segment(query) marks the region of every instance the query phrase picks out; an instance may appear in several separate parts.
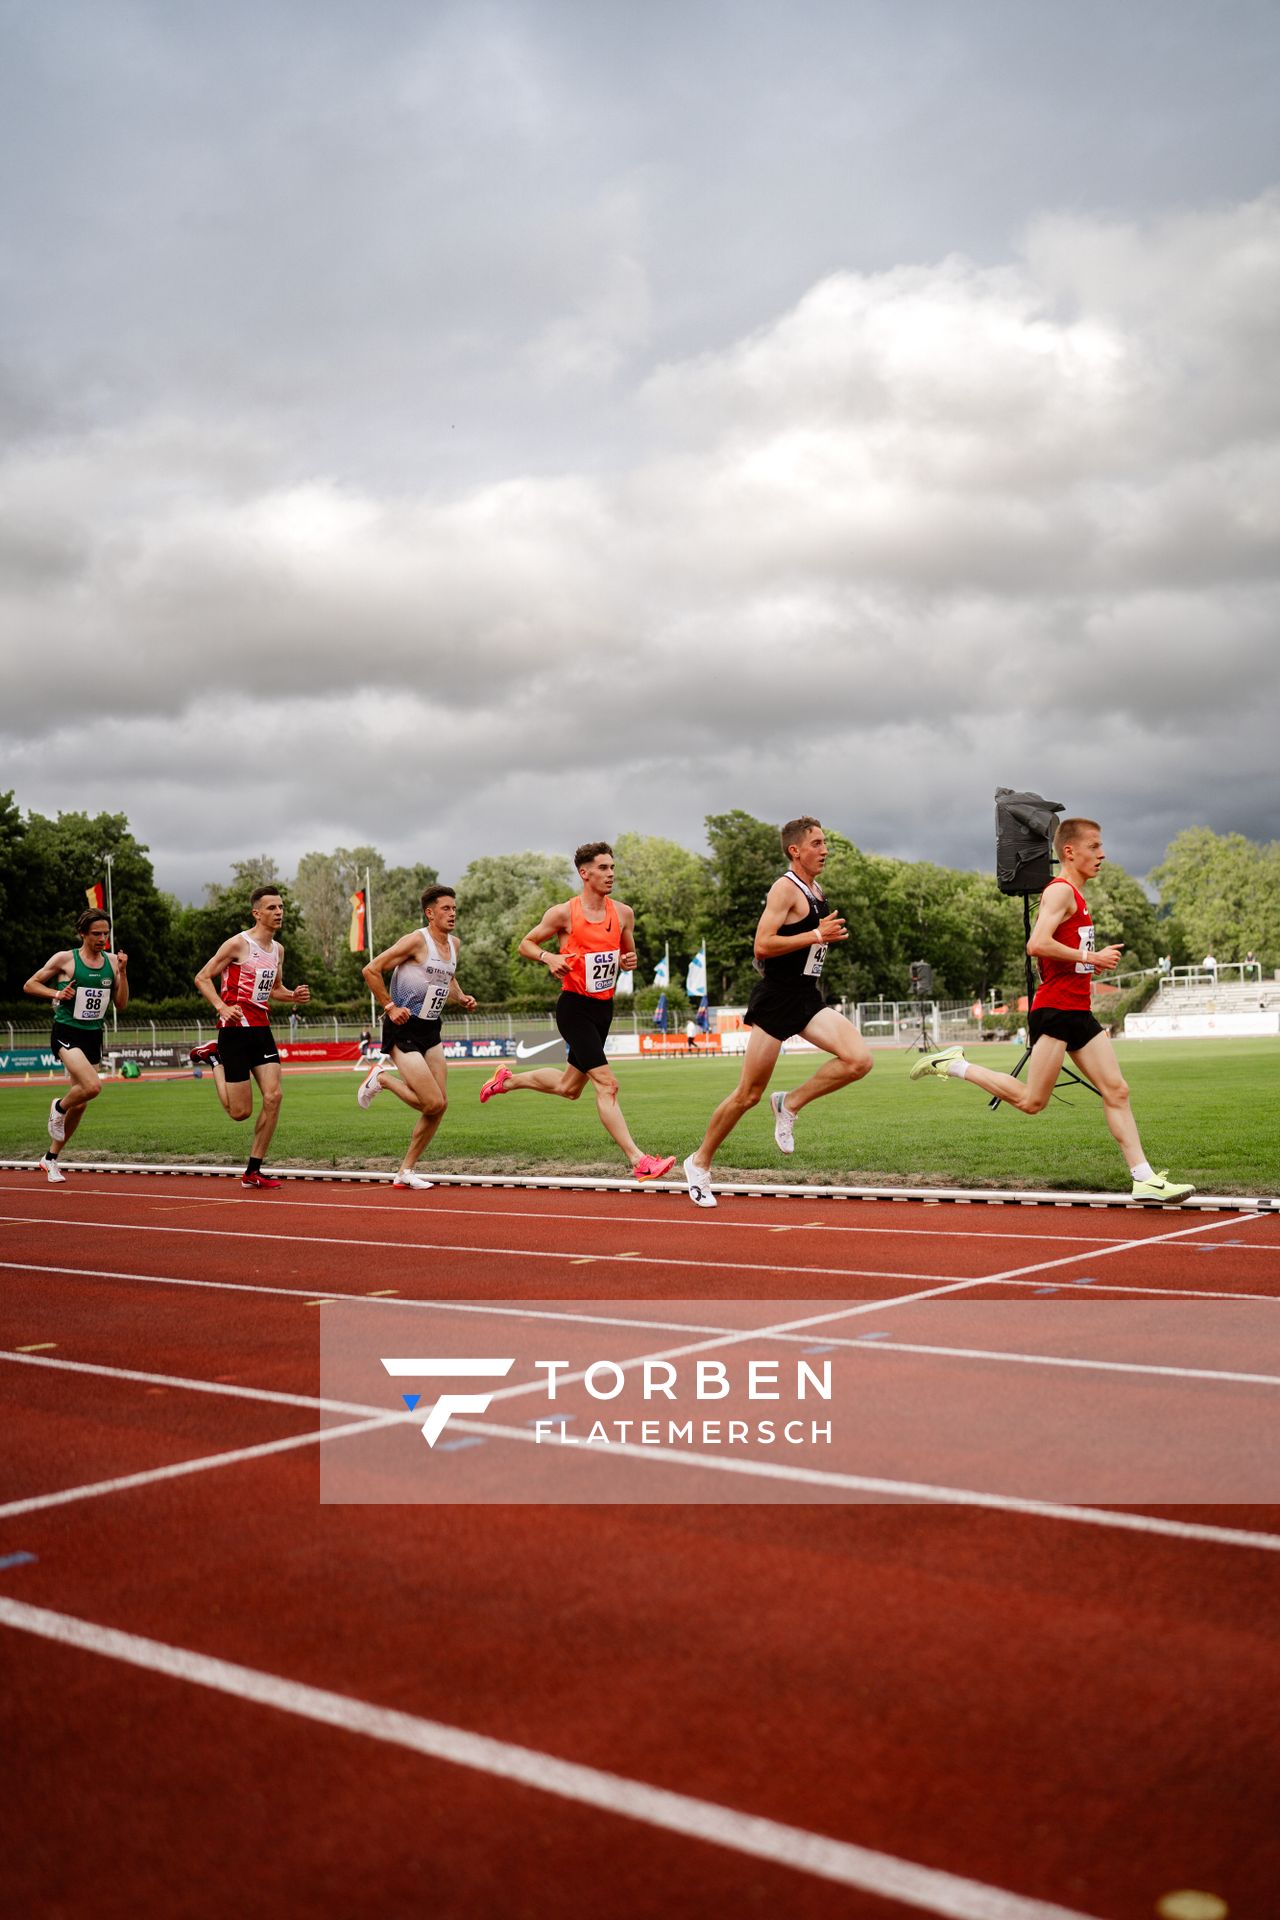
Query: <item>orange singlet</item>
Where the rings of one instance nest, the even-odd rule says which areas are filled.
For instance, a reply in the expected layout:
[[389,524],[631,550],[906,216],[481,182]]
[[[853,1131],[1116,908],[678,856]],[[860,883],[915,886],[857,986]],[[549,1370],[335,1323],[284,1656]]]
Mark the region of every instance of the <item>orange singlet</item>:
[[570,901],[571,923],[569,933],[561,938],[560,953],[570,958],[570,965],[559,981],[562,991],[586,995],[599,1000],[611,999],[614,994],[619,968],[622,937],[620,917],[611,900],[606,900],[604,920],[595,923],[586,917],[581,895],[577,895]]

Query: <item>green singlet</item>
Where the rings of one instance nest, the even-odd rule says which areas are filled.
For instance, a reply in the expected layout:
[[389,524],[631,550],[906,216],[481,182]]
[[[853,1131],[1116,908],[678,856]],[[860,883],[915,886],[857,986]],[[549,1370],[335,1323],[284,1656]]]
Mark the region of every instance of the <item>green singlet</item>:
[[110,1004],[114,982],[114,971],[110,958],[104,953],[100,968],[94,969],[85,962],[80,949],[75,949],[72,980],[61,985],[73,984],[76,991],[72,1002],[59,1001],[54,1008],[53,1019],[55,1025],[81,1032],[97,1032],[102,1030]]

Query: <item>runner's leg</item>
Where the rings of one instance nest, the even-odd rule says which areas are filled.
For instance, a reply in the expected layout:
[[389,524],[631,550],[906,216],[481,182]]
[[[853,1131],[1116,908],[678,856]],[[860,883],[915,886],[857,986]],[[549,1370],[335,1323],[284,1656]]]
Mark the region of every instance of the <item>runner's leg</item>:
[[1131,1169],[1146,1161],[1130,1105],[1129,1090],[1120,1068],[1111,1039],[1104,1033],[1095,1036],[1083,1047],[1071,1054],[1072,1064],[1086,1075],[1102,1096],[1107,1124],[1124,1157],[1126,1168]]
[[70,1084],[59,1100],[64,1116],[64,1140],[49,1148],[51,1157],[55,1157],[59,1149],[72,1137],[80,1122],[87,1104],[101,1093],[101,1082],[98,1071],[80,1048],[61,1047],[58,1051],[59,1057],[68,1075]]
[[1029,1059],[1025,1086],[1013,1076],[969,1062],[964,1076],[956,1076],[1028,1114],[1034,1114],[1043,1110],[1052,1094],[1066,1053],[1066,1043],[1042,1034],[1034,1045]]
[[405,1054],[396,1049],[398,1069],[416,1092],[419,1115],[412,1132],[401,1167],[402,1172],[411,1172],[439,1126],[447,1107],[446,1088],[447,1069],[442,1046],[435,1046],[426,1054]]
[[827,1006],[816,1015],[803,1030],[802,1037],[833,1056],[807,1080],[784,1096],[783,1104],[793,1116],[812,1100],[837,1091],[863,1077],[871,1071],[873,1063],[871,1051],[852,1023],[834,1009]]
[[611,1068],[606,1065],[591,1069],[587,1076],[592,1084],[601,1123],[632,1166],[645,1157],[630,1135],[618,1101],[618,1082]]
[[781,1050],[782,1042],[759,1027],[751,1027],[738,1086],[714,1109],[701,1144],[689,1158],[704,1171],[709,1171],[714,1154],[743,1116],[761,1101]]
[[[260,1162],[265,1159],[277,1124],[282,1099],[281,1068],[277,1062],[262,1062],[251,1069],[262,1096],[260,1109],[254,1131],[250,1157]],[[252,1095],[250,1083],[234,1083],[228,1092],[233,1095],[243,1086],[246,1103],[246,1118],[252,1106]],[[242,1117],[231,1109],[233,1119]]]

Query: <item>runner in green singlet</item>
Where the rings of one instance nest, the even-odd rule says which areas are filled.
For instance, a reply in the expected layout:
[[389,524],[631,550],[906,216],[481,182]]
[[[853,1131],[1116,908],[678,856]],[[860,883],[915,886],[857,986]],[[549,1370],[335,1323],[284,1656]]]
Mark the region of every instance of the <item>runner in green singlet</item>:
[[51,1104],[47,1124],[52,1144],[41,1162],[49,1180],[56,1183],[66,1179],[58,1163],[59,1150],[78,1128],[85,1106],[101,1092],[99,1072],[104,1024],[112,1003],[122,1012],[128,1005],[127,954],[110,952],[111,928],[108,916],[100,909],[87,909],[75,923],[81,946],[58,952],[24,984],[26,995],[53,1003],[53,1020],[50,1047],[70,1077],[71,1087]]

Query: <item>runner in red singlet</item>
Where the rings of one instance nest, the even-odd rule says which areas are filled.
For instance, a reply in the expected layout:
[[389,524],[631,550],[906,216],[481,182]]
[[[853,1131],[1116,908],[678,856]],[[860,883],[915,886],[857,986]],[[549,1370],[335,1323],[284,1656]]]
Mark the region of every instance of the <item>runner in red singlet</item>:
[[283,923],[284,907],[278,888],[264,884],[251,895],[252,929],[229,937],[195,977],[196,987],[218,1014],[218,1039],[191,1050],[192,1062],[211,1065],[219,1099],[233,1121],[249,1119],[253,1111],[252,1080],[256,1080],[263,1096],[242,1185],[251,1188],[276,1188],[280,1182],[262,1173],[262,1164],[277,1123],[282,1095],[279,1055],[270,1024],[271,1003],[306,1004],[310,996],[305,984],[290,990],[283,986],[284,949],[275,937]]
[[1034,995],[1028,1017],[1031,1049],[1025,1088],[1015,1077],[967,1062],[960,1047],[951,1047],[920,1061],[911,1071],[912,1080],[931,1075],[966,1080],[1029,1115],[1041,1112],[1051,1098],[1065,1055],[1100,1091],[1109,1128],[1123,1154],[1132,1177],[1132,1198],[1166,1205],[1183,1201],[1195,1191],[1194,1186],[1170,1182],[1165,1171],[1154,1172],[1145,1156],[1131,1111],[1128,1090],[1111,1041],[1091,1012],[1092,978],[1096,970],[1114,971],[1124,948],[1118,942],[1096,951],[1094,924],[1082,888],[1099,873],[1105,858],[1098,822],[1078,817],[1061,820],[1055,830],[1054,849],[1062,871],[1045,889],[1026,951],[1040,963],[1041,983]]
[[[674,1166],[674,1156],[658,1157],[642,1153],[631,1137],[618,1102],[618,1083],[606,1060],[605,1042],[611,1025],[617,973],[635,968],[633,909],[611,898],[614,881],[614,857],[606,842],[581,845],[573,858],[583,886],[582,894],[550,908],[520,944],[521,956],[545,966],[562,988],[554,1016],[567,1048],[568,1064],[564,1069],[547,1068],[514,1075],[505,1065],[481,1089],[482,1104],[508,1091],[527,1090],[577,1100],[590,1082],[593,1088],[600,1120],[641,1181],[659,1178]],[[544,943],[558,936],[559,952],[546,951]]]

